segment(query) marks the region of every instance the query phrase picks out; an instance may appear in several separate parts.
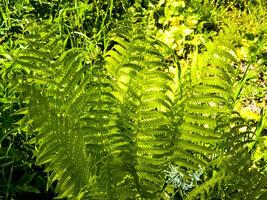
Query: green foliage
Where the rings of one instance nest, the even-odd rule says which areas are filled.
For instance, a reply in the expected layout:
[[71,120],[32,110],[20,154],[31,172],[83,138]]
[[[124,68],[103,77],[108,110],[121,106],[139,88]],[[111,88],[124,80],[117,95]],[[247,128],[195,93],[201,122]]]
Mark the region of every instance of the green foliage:
[[[172,51],[169,48],[151,37],[148,31],[144,32],[144,23],[133,24],[129,22],[110,33],[111,40],[114,44],[112,49],[106,53],[106,65],[99,56],[94,62],[87,60],[85,54],[78,49],[74,49],[60,53],[59,49],[62,44],[62,40],[56,36],[52,37],[39,29],[38,35],[30,34],[27,41],[31,48],[18,51],[14,60],[17,64],[15,68],[22,68],[24,72],[21,77],[24,81],[24,86],[27,92],[29,103],[27,107],[29,123],[37,147],[36,156],[38,165],[46,164],[46,172],[50,172],[49,182],[57,181],[56,189],[59,193],[59,197],[78,198],[116,199],[128,196],[136,198],[165,198],[167,192],[171,188],[165,186],[164,171],[170,163],[188,170],[197,170],[200,166],[204,167],[219,155],[218,145],[223,143],[224,138],[230,138],[226,130],[236,128],[221,119],[231,115],[235,98],[233,87],[233,82],[236,76],[233,62],[237,62],[235,55],[229,47],[211,45],[210,49],[199,58],[208,61],[198,68],[193,68],[180,77],[171,72],[162,52]],[[167,190],[165,194],[160,191],[162,187]],[[47,52],[52,46],[56,50]],[[191,79],[182,81],[187,75]],[[177,73],[181,70],[176,65]]]
[[[266,187],[266,105],[264,101],[266,90],[264,78],[266,74],[266,32],[264,19],[266,10],[261,2],[249,3],[245,1],[234,2],[226,6],[226,2],[193,0],[189,1],[85,1],[35,1],[2,2],[0,35],[6,35],[0,40],[3,44],[0,49],[0,142],[0,165],[1,169],[0,198],[25,198],[25,193],[44,194],[55,193],[58,199],[227,199],[265,199],[267,194]],[[232,16],[237,21],[228,21],[225,16]],[[246,30],[242,23],[248,24]],[[258,18],[256,12],[259,7]]]
[[204,183],[198,187],[197,187],[188,195],[186,199],[257,199],[266,199],[266,159],[255,159],[255,145],[260,137],[263,139],[260,135],[259,138],[255,137],[261,130],[264,125],[266,119],[266,115],[263,115],[261,120],[256,127],[253,125],[248,126],[243,119],[235,115],[231,118],[230,122],[234,124],[231,133],[235,137],[230,136],[227,142],[230,146],[224,145],[223,155],[211,162],[207,170],[211,170],[212,176],[210,179],[206,179]]
[[25,125],[24,115],[28,113],[26,109],[24,109],[27,103],[24,97],[26,96],[22,93],[21,84],[15,77],[21,75],[21,70],[12,70],[14,66],[10,60],[7,60],[11,57],[5,53],[5,57],[1,57],[0,70],[0,75],[1,79],[0,86],[0,150],[0,164],[1,170],[0,177],[0,199],[21,199],[28,198],[28,196],[33,196],[37,198],[41,193],[45,199],[54,193],[50,190],[46,191],[47,174],[43,171],[43,167],[36,166],[36,164],[33,158],[34,145],[30,141],[31,137],[27,134],[29,130]]

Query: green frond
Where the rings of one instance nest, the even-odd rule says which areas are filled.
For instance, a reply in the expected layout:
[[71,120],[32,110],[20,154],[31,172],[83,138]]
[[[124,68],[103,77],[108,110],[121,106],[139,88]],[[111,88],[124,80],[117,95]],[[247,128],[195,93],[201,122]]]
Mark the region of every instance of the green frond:
[[[107,70],[114,79],[115,87],[122,95],[122,109],[120,115],[122,120],[120,124],[121,131],[126,132],[125,127],[131,127],[131,143],[130,143],[133,159],[135,169],[132,174],[133,178],[137,176],[136,182],[143,188],[140,194],[144,199],[148,193],[151,199],[151,191],[159,191],[160,186],[164,184],[160,177],[160,166],[169,162],[174,148],[171,148],[170,131],[168,128],[170,121],[167,116],[168,116],[167,110],[171,110],[172,106],[172,99],[167,95],[167,91],[171,92],[171,88],[168,84],[173,81],[169,74],[158,70],[167,68],[167,65],[160,53],[153,45],[150,39],[139,33],[132,36],[132,38],[128,38],[119,32],[116,38],[117,43],[111,52],[107,53]],[[120,44],[119,51],[124,53],[118,53],[118,44]],[[126,37],[127,42],[124,41]]]
[[[172,164],[184,171],[187,177],[193,171],[199,170],[201,165],[206,170],[213,166],[217,174],[202,179],[204,183],[192,190],[186,198],[191,199],[205,199],[205,193],[218,189],[231,169],[231,156],[244,144],[249,147],[255,128],[248,128],[245,121],[233,112],[233,84],[235,80],[235,68],[236,56],[230,47],[221,45],[208,47],[208,51],[198,55],[204,66],[188,67],[185,72],[180,68],[175,52],[171,52],[170,48],[153,38],[142,23],[133,25],[128,23],[109,33],[108,50],[104,58],[99,54],[91,60],[89,55],[80,49],[64,50],[63,41],[58,37],[52,39],[44,32],[28,37],[27,44],[31,47],[15,52],[14,60],[17,64],[10,67],[10,71],[17,70],[21,73],[15,78],[20,81],[29,103],[25,111],[18,111],[15,115],[23,114],[28,116],[28,123],[33,133],[36,149],[35,155],[37,164],[44,166],[49,175],[49,184],[55,183],[60,198],[74,199],[79,196],[85,199],[150,199],[160,199],[163,195],[161,189],[168,185],[165,172],[168,166]],[[225,160],[219,160],[226,157],[226,165],[222,164]]]
[[186,198],[186,200],[203,199],[208,198],[210,197],[206,197],[203,191],[207,192],[207,194],[217,185],[215,184],[220,184],[220,182],[223,182],[226,176],[225,176],[224,172],[219,172],[218,174],[214,174],[216,175],[211,179],[207,181],[203,184],[202,185],[197,187],[191,192],[189,194]]

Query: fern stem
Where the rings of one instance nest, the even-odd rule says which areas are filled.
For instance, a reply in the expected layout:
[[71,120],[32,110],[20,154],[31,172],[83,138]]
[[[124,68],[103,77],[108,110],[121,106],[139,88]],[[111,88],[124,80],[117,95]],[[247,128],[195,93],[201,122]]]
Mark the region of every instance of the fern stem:
[[261,137],[260,137],[265,127],[267,120],[267,113],[266,111],[262,111],[265,113],[262,113],[260,120],[258,122],[257,127],[255,133],[255,143],[254,141],[251,147],[252,151],[253,150],[258,146],[256,146],[259,141]]
[[240,85],[237,92],[234,97],[234,101],[236,101],[239,97],[239,96],[241,93],[243,89],[243,87],[247,80],[246,78],[247,76],[248,70],[252,64],[252,60],[251,63],[250,61],[246,69],[240,82]]

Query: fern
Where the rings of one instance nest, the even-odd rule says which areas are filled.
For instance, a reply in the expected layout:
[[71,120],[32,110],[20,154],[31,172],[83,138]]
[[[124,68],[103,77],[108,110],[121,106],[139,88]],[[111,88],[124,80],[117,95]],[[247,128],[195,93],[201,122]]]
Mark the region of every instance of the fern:
[[[252,195],[251,191],[247,188],[253,185],[254,191],[257,186],[259,191],[265,191],[265,185],[262,181],[265,177],[264,169],[258,166],[259,171],[252,166],[258,165],[250,158],[253,153],[253,151],[249,148],[254,139],[255,132],[258,132],[254,125],[250,124],[240,117],[239,114],[233,111],[233,106],[236,100],[235,88],[235,74],[234,63],[237,62],[233,53],[228,48],[219,46],[217,50],[211,49],[212,52],[215,52],[220,55],[219,60],[216,55],[215,62],[211,62],[211,67],[220,68],[221,73],[217,73],[221,80],[224,76],[225,77],[223,89],[220,89],[224,82],[205,83],[201,83],[201,85],[206,84],[218,90],[213,90],[212,94],[207,90],[209,96],[212,95],[216,95],[216,100],[209,98],[212,107],[219,107],[218,113],[209,113],[213,108],[206,113],[203,113],[202,116],[211,116],[218,121],[210,126],[207,119],[203,121],[204,126],[209,127],[213,127],[214,132],[221,136],[219,142],[216,146],[221,152],[214,160],[208,163],[207,170],[212,169],[213,173],[211,177],[206,179],[204,183],[192,190],[185,199],[211,199],[215,198],[220,199],[231,199],[235,198],[239,199],[264,198],[265,193],[259,192],[259,195]],[[211,77],[211,72],[213,73],[212,77],[217,75],[214,70],[205,70],[204,76]],[[199,106],[199,109],[193,109],[193,111],[199,111],[203,110],[203,106]],[[207,103],[206,98],[205,101],[198,101],[203,105]],[[224,88],[228,88],[228,95],[226,92]],[[229,81],[231,76],[233,81]],[[231,63],[226,65],[225,62]],[[219,92],[219,90],[223,90],[223,92]]]
[[[133,134],[137,156],[135,156],[137,168],[140,161],[142,168],[138,168],[137,175],[141,176],[141,185],[148,181],[152,187],[152,182],[159,183],[153,190],[160,187],[160,175],[158,181],[154,178],[171,162],[178,166],[193,170],[197,170],[200,166],[204,166],[211,161],[216,153],[216,149],[220,140],[223,135],[217,131],[218,118],[222,114],[230,114],[232,109],[229,103],[233,98],[233,93],[230,89],[234,86],[232,78],[229,79],[229,74],[233,73],[232,65],[228,66],[227,71],[224,67],[226,60],[233,61],[233,56],[223,49],[214,53],[210,50],[205,56],[210,58],[211,62],[207,67],[217,69],[210,74],[206,74],[207,70],[203,70],[202,79],[206,78],[209,81],[194,80],[195,84],[191,85],[191,88],[185,88],[180,95],[180,87],[174,84],[182,84],[173,80],[172,75],[164,62],[164,56],[157,52],[159,48],[164,48],[161,43],[153,40],[139,29],[135,29],[126,28],[117,30],[119,36],[114,36],[114,41],[117,43],[111,51],[107,53],[107,70],[116,82],[115,86],[117,89],[114,93],[122,104],[122,117],[123,126],[131,130],[128,134]],[[217,57],[218,52],[227,57],[218,60]],[[153,163],[156,167],[157,171],[153,174]],[[147,175],[146,179],[144,173],[148,174],[152,174],[153,179]],[[177,107],[181,107],[177,113]],[[141,161],[147,156],[147,160]],[[145,171],[150,167],[149,172]],[[149,62],[145,60],[149,58]],[[124,109],[127,113],[123,113]],[[150,162],[148,166],[146,162]],[[157,166],[159,162],[161,166]]]
[[88,73],[82,65],[81,53],[77,50],[71,50],[60,56],[59,52],[47,51],[47,48],[51,48],[51,43],[56,50],[62,45],[57,36],[52,40],[49,34],[45,34],[41,32],[45,35],[31,35],[27,40],[31,48],[25,50],[21,50],[15,57],[15,62],[24,67],[25,73],[21,75],[25,82],[29,95],[28,99],[29,103],[28,107],[30,120],[28,123],[34,132],[37,149],[35,154],[37,158],[36,162],[40,165],[46,165],[46,171],[50,173],[49,184],[57,180],[57,190],[59,193],[59,197],[76,197],[82,194],[80,190],[90,183],[93,171],[89,156],[86,153],[86,147],[78,119],[78,115],[81,111],[79,104],[84,95],[84,91],[88,77]]
[[[139,32],[143,30],[138,27],[134,30],[129,27],[122,29],[118,29],[114,31],[113,41],[118,42],[114,46],[112,50],[108,52],[106,57],[107,63],[106,67],[114,82],[116,90],[113,92],[120,103],[121,110],[120,115],[120,122],[119,127],[121,133],[126,135],[131,139],[129,156],[131,156],[129,165],[132,165],[131,175],[134,179],[137,188],[138,196],[145,199],[156,198],[160,192],[160,188],[164,185],[163,169],[170,161],[173,150],[171,146],[171,141],[173,133],[170,130],[170,122],[169,118],[171,114],[172,101],[167,93],[172,92],[170,86],[172,79],[169,73],[164,73],[158,69],[166,69],[167,65],[157,47],[155,41]],[[128,38],[129,32],[132,37]]]
[[[202,61],[202,65],[182,72],[174,52],[165,45],[151,36],[144,23],[127,23],[110,32],[110,49],[103,58],[99,55],[93,60],[88,59],[88,54],[80,49],[64,50],[63,41],[59,33],[52,31],[57,36],[52,39],[49,34],[41,30],[39,34],[30,34],[26,41],[29,47],[16,52],[14,59],[16,64],[13,70],[22,69],[22,73],[17,77],[22,83],[22,87],[28,102],[28,113],[25,117],[34,137],[33,141],[36,145],[37,164],[44,165],[49,173],[49,185],[56,181],[60,198],[79,199],[169,199],[172,194],[178,191],[182,197],[186,195],[188,199],[211,198],[206,193],[217,190],[228,195],[222,188],[227,186],[226,181],[232,181],[230,173],[237,165],[225,167],[223,160],[228,164],[232,162],[232,156],[243,154],[238,147],[243,144],[248,145],[255,130],[232,110],[236,99],[235,88],[235,55],[231,48],[225,45],[210,46],[207,51],[198,56]],[[186,192],[179,183],[174,189],[170,183],[178,182],[166,177],[166,171],[170,165],[178,168],[187,178],[197,173],[200,168],[217,170],[201,185],[189,184]],[[163,52],[168,52],[173,56],[167,59]],[[239,162],[249,169],[249,165],[243,164],[245,159]],[[174,65],[175,71],[171,70],[170,63]],[[197,182],[204,181],[197,177]]]

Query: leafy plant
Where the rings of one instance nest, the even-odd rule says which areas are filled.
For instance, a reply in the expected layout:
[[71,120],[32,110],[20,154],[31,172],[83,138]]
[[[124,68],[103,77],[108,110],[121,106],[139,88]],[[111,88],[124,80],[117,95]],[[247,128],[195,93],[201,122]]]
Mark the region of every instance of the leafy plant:
[[[259,73],[264,77],[266,63],[264,58],[266,49],[265,30],[261,29],[244,34],[243,27],[238,27],[238,21],[228,25],[223,13],[230,13],[241,21],[254,22],[264,27],[264,21],[253,19],[246,12],[252,12],[253,8],[243,0],[241,5],[231,4],[226,7],[214,1],[210,4],[206,1],[192,0],[194,1],[112,1],[108,2],[96,1],[52,1],[22,1],[17,4],[5,4],[2,23],[6,28],[0,29],[10,35],[3,40],[3,45],[0,50],[0,72],[1,76],[0,89],[1,148],[0,152],[1,180],[1,198],[24,198],[30,192],[32,198],[45,193],[49,199],[50,193],[57,192],[57,198],[66,199],[243,199],[266,199],[266,105],[264,101],[265,87],[254,89],[265,82],[256,78]],[[256,118],[244,113],[242,103],[252,98],[254,103],[256,96],[261,103]],[[22,18],[29,12],[32,18],[21,22],[19,31],[10,31],[15,24],[9,24],[11,18]],[[172,40],[166,43],[166,36],[158,33],[171,33]],[[240,19],[236,14],[241,12],[246,18]],[[242,51],[246,46],[248,50],[246,56]],[[205,11],[204,6],[210,6],[211,10]],[[205,27],[211,22],[215,27]],[[17,14],[14,8],[22,8]],[[242,33],[234,38],[233,33]],[[258,93],[251,96],[250,91]],[[48,193],[43,190],[50,188]]]
[[[146,24],[127,22],[110,33],[111,42],[115,45],[105,55],[106,63],[99,54],[95,60],[90,59],[85,52],[75,49],[64,52],[60,35],[53,32],[54,36],[39,31],[36,35],[31,34],[27,40],[30,48],[18,51],[15,57],[16,69],[23,69],[23,74],[17,78],[23,80],[23,87],[26,93],[25,97],[29,102],[26,108],[30,114],[24,116],[29,119],[28,126],[32,131],[33,141],[37,146],[36,156],[38,165],[46,165],[46,171],[50,172],[49,183],[57,181],[57,189],[60,198],[66,197],[70,198],[123,199],[131,197],[135,199],[166,198],[173,192],[171,186],[166,184],[164,172],[170,163],[183,169],[187,177],[191,170],[198,170],[199,166],[206,167],[212,160],[221,159],[219,146],[224,144],[230,133],[233,138],[238,137],[239,130],[236,134],[231,130],[235,129],[229,121],[233,112],[233,105],[237,97],[234,89],[235,71],[233,62],[237,62],[232,50],[225,46],[213,47],[202,56],[204,61],[198,68],[194,67],[181,74],[181,69],[175,55],[172,50],[159,41],[154,39],[142,27]],[[175,65],[175,73],[169,68],[168,61],[164,57],[164,53],[172,56],[171,62]],[[230,140],[227,144],[232,141],[237,147],[240,141]]]

